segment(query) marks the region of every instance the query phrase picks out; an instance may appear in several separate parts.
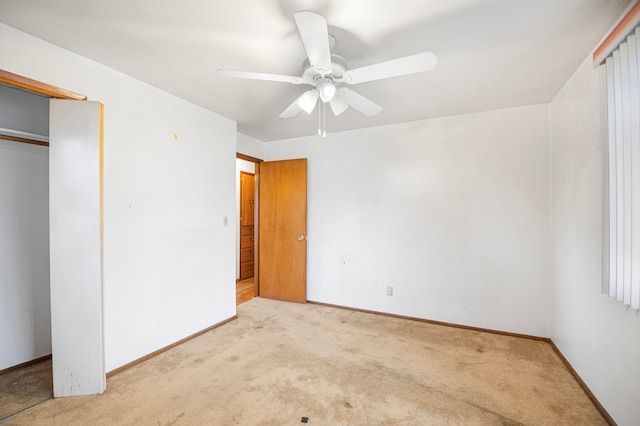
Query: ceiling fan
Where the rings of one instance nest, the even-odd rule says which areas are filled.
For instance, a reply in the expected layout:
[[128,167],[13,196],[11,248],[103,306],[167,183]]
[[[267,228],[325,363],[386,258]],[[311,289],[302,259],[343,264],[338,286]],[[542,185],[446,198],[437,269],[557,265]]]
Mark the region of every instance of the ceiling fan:
[[340,56],[330,52],[336,39],[329,33],[326,18],[311,11],[301,11],[293,14],[308,57],[303,66],[302,76],[296,76],[218,69],[217,74],[227,77],[281,82],[299,85],[304,84],[314,87],[302,94],[287,108],[280,115],[281,119],[295,117],[301,110],[309,114],[313,111],[319,98],[324,104],[328,103],[336,116],[342,113],[350,106],[368,116],[374,116],[381,112],[383,108],[350,88],[351,85],[432,70],[438,61],[433,52],[425,52],[358,68],[348,70],[346,61]]

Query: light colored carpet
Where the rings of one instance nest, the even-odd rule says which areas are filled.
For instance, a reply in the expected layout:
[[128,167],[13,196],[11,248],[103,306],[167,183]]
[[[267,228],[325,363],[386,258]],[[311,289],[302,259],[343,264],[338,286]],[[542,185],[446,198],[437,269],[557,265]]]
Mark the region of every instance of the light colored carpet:
[[301,424],[301,417],[307,417],[310,425],[376,425],[380,424],[425,425],[454,424],[481,425],[576,425],[607,424],[547,343],[465,330],[314,305],[303,305],[257,298],[238,306],[238,319],[109,379],[105,395],[58,399],[47,402],[9,421],[10,425],[173,425],[288,425]]

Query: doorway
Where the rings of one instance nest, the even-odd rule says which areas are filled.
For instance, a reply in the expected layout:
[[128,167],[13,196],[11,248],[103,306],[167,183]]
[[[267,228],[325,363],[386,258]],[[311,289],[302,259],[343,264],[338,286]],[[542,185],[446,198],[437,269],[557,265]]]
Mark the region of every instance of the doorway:
[[[50,267],[50,296],[51,322],[50,326],[54,397],[102,393],[107,385],[104,367],[102,309],[102,263],[101,259],[102,219],[102,165],[103,157],[102,138],[103,128],[101,103],[87,101],[85,96],[5,71],[0,69],[0,83],[46,97],[48,105],[50,138],[53,143],[49,150],[48,166],[49,184],[49,201],[43,209],[50,225],[48,234],[50,250],[46,260]],[[81,164],[83,159],[96,159]],[[72,361],[83,358],[82,363]]]
[[258,218],[257,214],[258,208],[258,198],[259,194],[257,182],[259,177],[260,164],[263,160],[237,153],[236,158],[236,189],[238,229],[236,239],[236,305],[241,304],[259,295],[258,270]]
[[245,281],[254,277],[255,273],[255,212],[255,177],[254,173],[240,171],[240,212],[239,216],[240,230],[240,250],[239,254],[240,262],[239,281]]
[[[256,296],[302,303],[306,303],[306,273],[307,239],[306,221],[307,209],[307,159],[300,159],[264,162],[262,160],[237,153],[237,164],[249,163],[253,165],[254,185],[253,189],[248,185],[246,191],[255,194],[254,203],[248,203],[249,197],[244,200],[253,215],[253,230],[246,216],[241,214],[242,197],[241,192],[241,168],[237,165],[237,192],[239,221],[237,243],[237,264],[236,299],[237,305]],[[253,257],[253,277],[243,281],[244,276],[240,268],[242,261],[247,259]],[[243,249],[252,248],[251,252],[243,257]],[[251,171],[244,171],[250,175]]]
[[0,83],[0,263],[3,271],[0,275],[0,342],[4,343],[0,355],[0,421],[52,397],[53,393],[53,377],[51,359],[51,323],[49,279],[49,222],[48,207],[49,201],[48,156],[49,98]]

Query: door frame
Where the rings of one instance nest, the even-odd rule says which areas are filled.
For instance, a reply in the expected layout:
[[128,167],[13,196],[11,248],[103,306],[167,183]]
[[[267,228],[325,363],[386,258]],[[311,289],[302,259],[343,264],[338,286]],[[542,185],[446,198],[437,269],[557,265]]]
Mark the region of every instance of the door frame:
[[52,98],[74,100],[87,100],[87,96],[54,86],[16,74],[0,69],[0,82],[5,84]]
[[[255,295],[257,298],[260,294],[259,271],[260,266],[259,239],[260,239],[259,232],[259,213],[260,199],[259,195],[260,169],[260,165],[264,160],[244,154],[236,152],[236,158],[251,162],[255,164],[254,179],[255,200],[254,211],[254,230],[255,234],[254,247],[254,281]],[[235,249],[239,253],[240,246]]]
[[[73,100],[87,100],[87,96],[64,89],[41,82],[16,74],[0,69],[0,83],[51,98]],[[22,137],[18,137],[14,135],[6,134],[0,134],[1,139],[18,142],[45,146],[49,146],[49,143],[29,138],[28,136]]]

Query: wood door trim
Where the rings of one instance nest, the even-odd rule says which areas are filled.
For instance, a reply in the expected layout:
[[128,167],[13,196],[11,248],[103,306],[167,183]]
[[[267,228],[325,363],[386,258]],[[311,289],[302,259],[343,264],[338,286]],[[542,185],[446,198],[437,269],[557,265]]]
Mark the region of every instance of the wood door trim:
[[12,86],[17,87],[52,98],[76,100],[88,100],[85,95],[80,94],[45,83],[0,69],[0,82]]
[[[0,83],[15,87],[52,98],[74,100],[87,100],[87,96],[51,85],[0,69]],[[32,139],[7,135],[5,134],[0,134],[0,139],[16,142],[44,146],[49,146],[49,142],[40,141]]]
[[50,143],[27,138],[24,138],[18,137],[2,134],[0,132],[0,139],[15,142],[30,144],[44,146],[48,147]]
[[236,158],[251,162],[258,163],[263,162],[264,160],[244,154],[240,153],[236,153]]
[[260,294],[260,282],[259,278],[260,266],[260,261],[259,244],[260,242],[259,225],[260,191],[259,192],[260,183],[260,162],[263,160],[260,160],[255,163],[254,174],[254,189],[255,193],[254,216],[254,294],[257,298]]
[[256,297],[260,295],[260,282],[259,278],[260,264],[259,241],[260,243],[259,226],[260,193],[259,189],[260,185],[260,163],[265,161],[261,159],[237,152],[236,154],[236,158],[255,163],[254,174],[255,203],[254,208],[254,253],[254,275],[255,295]]

